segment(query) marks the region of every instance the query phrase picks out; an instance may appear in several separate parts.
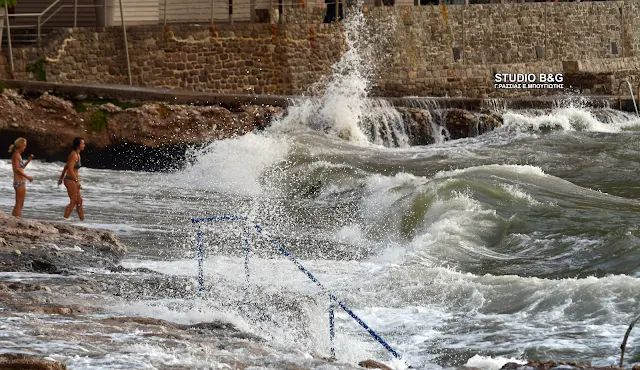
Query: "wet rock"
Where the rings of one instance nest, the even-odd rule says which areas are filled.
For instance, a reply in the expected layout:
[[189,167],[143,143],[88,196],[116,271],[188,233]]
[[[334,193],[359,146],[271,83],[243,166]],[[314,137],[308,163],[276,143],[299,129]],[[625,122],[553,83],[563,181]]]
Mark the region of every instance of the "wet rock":
[[106,255],[116,258],[122,257],[126,251],[126,247],[116,238],[114,234],[106,230],[94,229],[60,223],[20,219],[12,217],[0,212],[0,236],[4,239],[6,244],[15,247],[22,247],[22,251],[26,252],[29,248],[50,246],[53,242],[57,247],[62,246],[77,252],[75,246],[79,245],[94,249]]
[[475,115],[468,111],[460,109],[452,109],[445,112],[444,124],[448,131],[452,140],[469,137],[472,127],[476,127],[477,122]]
[[25,271],[52,274],[59,274],[66,273],[72,268],[82,266],[93,266],[108,267],[120,260],[126,251],[126,247],[116,238],[114,234],[106,230],[92,229],[60,223],[30,220],[24,220],[9,216],[0,211],[0,237],[3,241],[0,245],[0,271]]
[[39,273],[58,274],[64,272],[51,262],[44,260],[31,260],[31,271]]
[[552,362],[530,361],[525,364],[509,363],[505,364],[500,370],[621,370],[624,369],[616,366],[596,367],[590,365],[580,364],[573,362]]
[[379,369],[386,370],[392,370],[390,367],[379,362],[372,360],[364,360],[366,361],[361,361],[358,365],[365,368]]
[[257,129],[263,129],[269,126],[275,118],[283,114],[284,113],[284,109],[280,107],[276,107],[268,106],[264,107],[258,106],[243,106],[242,109],[248,116],[247,119],[251,119],[255,125]]
[[237,331],[234,325],[230,323],[219,321],[215,321],[213,322],[199,323],[192,325],[184,326],[185,329],[208,330],[208,331],[225,329],[226,330],[232,330]]
[[43,291],[50,292],[51,290],[49,287],[37,284],[33,284],[20,282],[12,282],[8,283],[0,283],[0,291],[28,292],[33,291]]
[[264,347],[260,346],[255,343],[250,342],[246,341],[228,341],[222,340],[218,346],[218,348],[231,352],[235,352],[239,350],[249,354],[253,357],[266,357],[272,353]]
[[139,317],[115,317],[113,318],[108,318],[100,320],[103,324],[108,325],[117,325],[123,323],[131,323],[143,325],[150,325],[161,326],[167,328],[179,328],[180,325],[165,320],[159,319]]
[[8,353],[6,354],[0,354],[0,369],[5,370],[67,370],[67,366],[65,364],[58,362],[46,360],[33,356],[27,356],[29,355]]
[[134,273],[149,274],[160,275],[160,273],[156,271],[146,268],[143,267],[130,269],[131,268],[126,268],[120,265],[116,265],[118,266],[112,266],[108,268],[109,271],[117,273]]
[[483,114],[478,117],[478,128],[476,134],[476,136],[492,131],[499,127],[503,125],[503,118],[499,115],[494,113],[492,114]]
[[432,124],[433,117],[430,111],[424,109],[410,108],[399,108],[398,109],[403,115],[404,121],[407,122],[409,135],[411,141],[410,145],[427,145],[432,144],[435,142]]

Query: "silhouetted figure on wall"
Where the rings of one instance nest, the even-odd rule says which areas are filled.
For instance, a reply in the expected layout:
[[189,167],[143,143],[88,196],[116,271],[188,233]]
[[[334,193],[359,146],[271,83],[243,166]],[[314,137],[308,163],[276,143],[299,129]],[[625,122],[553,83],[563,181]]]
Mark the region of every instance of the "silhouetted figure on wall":
[[[335,21],[336,15],[336,3],[338,0],[330,0],[325,0],[325,4],[327,4],[326,17],[325,15],[324,23],[331,23]],[[338,9],[339,13],[338,17],[338,21],[341,21],[343,18],[343,4],[344,0],[339,0],[340,3]]]
[[420,0],[420,5],[439,5],[439,0]]

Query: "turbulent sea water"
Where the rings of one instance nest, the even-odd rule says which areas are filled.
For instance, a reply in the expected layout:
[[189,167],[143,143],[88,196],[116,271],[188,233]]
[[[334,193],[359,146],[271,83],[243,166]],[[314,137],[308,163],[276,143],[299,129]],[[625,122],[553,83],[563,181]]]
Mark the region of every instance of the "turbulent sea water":
[[[488,135],[418,147],[387,147],[360,141],[349,141],[296,124],[278,122],[264,132],[213,143],[196,154],[192,165],[175,173],[148,173],[82,169],[87,226],[114,230],[132,249],[123,266],[149,268],[171,275],[187,276],[196,281],[195,229],[189,218],[226,214],[251,216],[284,244],[319,280],[417,368],[436,368],[468,364],[491,369],[508,358],[574,360],[603,365],[617,363],[622,335],[638,309],[637,298],[640,293],[640,207],[638,135],[639,120],[632,115],[606,110],[590,111],[584,108],[560,108],[547,112],[504,112],[505,125]],[[245,322],[246,328],[302,352],[328,354],[328,298],[291,263],[255,234],[251,234],[250,285],[260,288],[249,298],[259,303],[274,293],[295,301],[298,307],[267,307],[268,314],[288,320],[285,326],[267,320],[255,327],[255,318],[226,304],[246,294],[241,222],[205,225],[205,285],[226,291],[225,295],[208,296],[211,305],[197,313],[199,321],[211,317]],[[29,185],[24,218],[59,220],[67,200],[65,191],[55,184],[62,164],[35,161],[28,170],[37,181]],[[340,360],[353,363],[368,357],[390,362],[391,355],[343,312],[336,311],[336,355]],[[112,310],[167,319],[188,318],[194,308],[188,301],[165,299],[130,302]],[[8,213],[13,203],[13,190],[8,180],[0,184],[0,206]],[[34,348],[23,342],[24,349],[63,355],[56,346]],[[628,360],[635,361],[633,346],[640,338],[632,331]],[[193,359],[174,354],[176,363],[192,364]],[[10,164],[3,160],[0,167],[9,179]],[[87,368],[87,360],[72,368]],[[157,357],[167,356],[158,345]]]
[[[354,46],[335,67],[334,78],[324,81],[325,93],[316,101],[301,101],[265,131],[216,142],[192,153],[193,161],[184,169],[170,174],[81,169],[87,226],[113,230],[131,249],[122,266],[147,268],[193,282],[184,289],[197,289],[196,230],[190,218],[240,214],[256,220],[325,285],[400,353],[406,362],[393,362],[391,355],[341,310],[336,311],[335,356],[345,364],[373,357],[397,368],[437,369],[465,365],[494,370],[509,360],[568,360],[609,366],[619,361],[621,341],[631,319],[637,314],[640,283],[639,118],[609,109],[590,109],[578,99],[559,100],[557,108],[544,111],[501,111],[505,125],[486,135],[451,141],[440,127],[435,145],[407,147],[409,133],[395,108],[367,99],[366,50]],[[303,365],[312,352],[329,356],[329,298],[273,246],[251,232],[250,280],[245,282],[242,222],[203,224],[205,248],[204,265],[206,291],[198,302],[175,296],[102,303],[107,313],[135,315],[185,322],[225,319],[280,346],[273,356]],[[213,349],[204,355],[198,343],[184,343],[182,353],[138,332],[108,337],[109,354],[73,340],[42,341],[32,327],[76,325],[79,319],[66,321],[51,315],[20,317],[2,312],[0,319],[0,347],[2,351],[35,353],[66,362],[71,369],[217,368]],[[27,170],[36,180],[29,184],[24,218],[60,221],[67,201],[66,192],[55,184],[63,164],[34,161]],[[10,163],[1,161],[0,207],[8,214],[13,204]],[[640,335],[632,331],[626,366],[636,362],[640,353],[634,349]],[[259,314],[234,303],[248,300],[260,308]],[[38,277],[9,274],[1,279],[34,279]],[[347,31],[347,41],[359,40]]]

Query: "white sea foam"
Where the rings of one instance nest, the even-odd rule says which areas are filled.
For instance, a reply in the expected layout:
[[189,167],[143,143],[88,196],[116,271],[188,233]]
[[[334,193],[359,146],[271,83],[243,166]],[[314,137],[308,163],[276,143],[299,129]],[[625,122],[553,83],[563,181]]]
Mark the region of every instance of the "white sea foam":
[[615,133],[629,127],[640,125],[640,118],[619,112],[611,111],[607,117],[607,122],[603,121],[601,117],[596,117],[593,112],[582,107],[574,107],[570,106],[566,107],[557,108],[546,114],[541,114],[512,111],[505,112],[503,116],[504,124],[500,130],[539,131],[545,129],[560,129],[566,131],[583,131]]
[[494,164],[492,165],[485,165],[447,171],[442,171],[437,173],[434,177],[435,178],[455,177],[465,173],[481,172],[479,171],[487,172],[489,171],[499,173],[534,176],[541,177],[547,176],[540,167],[528,165],[514,165]]
[[520,364],[525,364],[528,362],[518,359],[514,358],[496,357],[486,356],[482,356],[477,354],[472,357],[466,362],[465,366],[483,369],[484,370],[497,370],[501,369],[504,365],[510,362]]
[[536,200],[529,194],[522,190],[519,186],[510,184],[501,184],[501,187],[510,195],[514,198],[517,199],[523,200],[528,203],[532,205],[538,205],[542,203]]
[[283,137],[276,137],[250,133],[240,137],[210,143],[205,149],[198,152],[197,162],[184,170],[174,175],[170,180],[175,186],[183,188],[209,190],[232,194],[256,196],[264,192],[260,181],[263,174],[266,169],[284,160],[289,150],[289,141]]

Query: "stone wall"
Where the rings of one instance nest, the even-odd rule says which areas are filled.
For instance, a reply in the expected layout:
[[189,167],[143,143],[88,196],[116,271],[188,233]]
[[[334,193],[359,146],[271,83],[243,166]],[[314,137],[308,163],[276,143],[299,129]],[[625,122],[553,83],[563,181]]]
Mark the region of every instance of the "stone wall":
[[[223,28],[186,26],[177,26],[165,29],[161,26],[146,26],[132,27],[128,32],[132,79],[135,85],[151,87],[179,88],[200,91],[235,93],[265,93],[274,94],[299,92],[316,80],[317,76],[328,73],[330,67],[345,50],[338,25],[285,25],[256,24]],[[59,34],[53,35],[42,54],[46,60],[47,81],[64,83],[81,82],[91,82],[111,84],[128,84],[127,64],[122,30],[118,28],[67,30],[65,35]],[[16,50],[16,78],[34,78],[34,74],[26,73],[26,66],[38,59],[36,48]]]
[[[384,40],[372,56],[377,62],[373,94],[390,96],[414,95],[431,96],[507,96],[558,93],[550,90],[496,90],[493,86],[493,73],[566,73],[565,84],[590,93],[617,93],[618,82],[626,77],[637,81],[640,67],[640,20],[636,16],[640,3],[635,0],[579,3],[538,3],[397,7],[378,7],[365,10],[363,28]],[[133,83],[142,86],[226,93],[302,94],[315,82],[331,71],[331,67],[346,50],[345,25],[321,24],[322,9],[291,8],[281,16],[285,24],[267,24],[176,26],[166,29],[161,26],[139,26],[127,28]],[[47,80],[53,82],[90,82],[114,84],[128,84],[123,37],[121,28],[61,30],[49,36],[43,49],[28,48],[15,51],[16,78],[33,79],[37,74],[27,72],[27,67],[40,58],[46,58]],[[9,78],[7,60],[0,57],[0,78]],[[585,82],[585,73],[594,74],[592,86]]]

